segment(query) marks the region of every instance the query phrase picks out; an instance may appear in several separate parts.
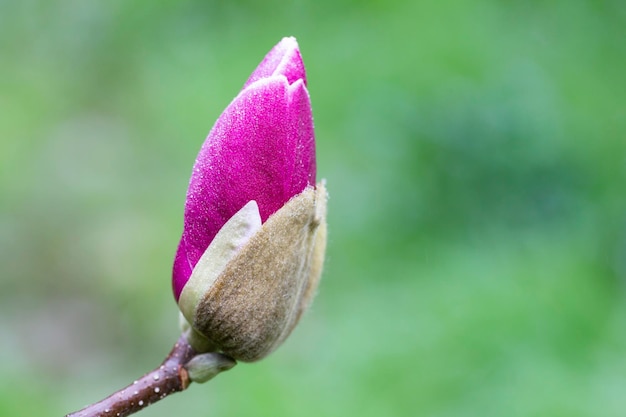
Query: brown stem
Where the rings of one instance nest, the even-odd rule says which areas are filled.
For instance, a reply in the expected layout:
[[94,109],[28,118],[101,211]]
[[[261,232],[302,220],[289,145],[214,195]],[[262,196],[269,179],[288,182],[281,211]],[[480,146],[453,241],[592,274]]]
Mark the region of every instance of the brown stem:
[[160,367],[148,373],[128,386],[100,401],[68,415],[65,417],[98,417],[102,416],[123,417],[136,412],[160,400],[173,393],[185,390],[189,386],[190,382],[188,373],[184,366],[196,353],[187,341],[185,337],[181,336]]

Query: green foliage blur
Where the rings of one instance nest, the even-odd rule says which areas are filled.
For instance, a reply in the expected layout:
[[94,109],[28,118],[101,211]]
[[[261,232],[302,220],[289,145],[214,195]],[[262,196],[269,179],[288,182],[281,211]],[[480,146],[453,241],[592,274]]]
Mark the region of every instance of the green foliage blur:
[[306,65],[317,131],[319,177],[328,179],[330,245],[324,276],[315,304],[286,344],[263,362],[240,365],[205,385],[197,385],[142,412],[140,416],[326,416],[533,417],[624,416],[626,379],[626,4],[622,0],[465,1],[154,1],[0,0],[0,416],[62,415],[104,397],[160,363],[178,336],[178,313],[170,289],[171,264],[181,231],[185,193],[194,157],[211,126],[267,51],[284,36],[297,36]]

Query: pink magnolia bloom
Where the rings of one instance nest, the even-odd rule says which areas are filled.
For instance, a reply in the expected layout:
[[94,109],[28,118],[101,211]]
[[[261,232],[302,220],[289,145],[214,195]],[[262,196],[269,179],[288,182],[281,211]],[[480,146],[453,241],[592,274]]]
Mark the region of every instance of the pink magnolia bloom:
[[284,38],[266,56],[247,81],[242,90],[219,117],[201,148],[194,165],[187,194],[184,217],[184,228],[175,258],[173,270],[173,290],[177,301],[195,266],[218,232],[230,218],[251,200],[257,201],[262,223],[308,186],[314,186],[316,178],[315,145],[312,115],[304,65],[295,38]]

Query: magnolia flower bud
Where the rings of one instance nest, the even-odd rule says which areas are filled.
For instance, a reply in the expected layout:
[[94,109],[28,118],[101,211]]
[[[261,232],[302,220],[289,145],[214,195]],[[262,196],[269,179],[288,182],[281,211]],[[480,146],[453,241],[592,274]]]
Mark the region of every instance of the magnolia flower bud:
[[185,209],[185,225],[174,263],[173,280],[174,293],[183,316],[190,326],[186,333],[189,341],[197,351],[219,350],[237,360],[250,361],[261,359],[281,344],[290,333],[310,303],[320,277],[324,256],[326,237],[326,191],[323,183],[315,185],[315,146],[312,118],[304,68],[295,38],[285,38],[270,52],[251,76],[240,93],[219,118],[200,151],[191,178]]

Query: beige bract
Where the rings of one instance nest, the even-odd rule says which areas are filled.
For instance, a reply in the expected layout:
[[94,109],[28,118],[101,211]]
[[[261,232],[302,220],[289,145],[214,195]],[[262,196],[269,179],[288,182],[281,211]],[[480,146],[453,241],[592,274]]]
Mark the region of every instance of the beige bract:
[[268,355],[287,338],[312,300],[322,271],[326,242],[326,190],[323,182],[314,187],[309,186],[293,197],[262,224],[256,203],[251,200],[224,225],[201,257],[181,293],[179,304],[182,313],[192,329],[188,332],[190,343],[199,351],[218,350],[240,361],[256,361]]

